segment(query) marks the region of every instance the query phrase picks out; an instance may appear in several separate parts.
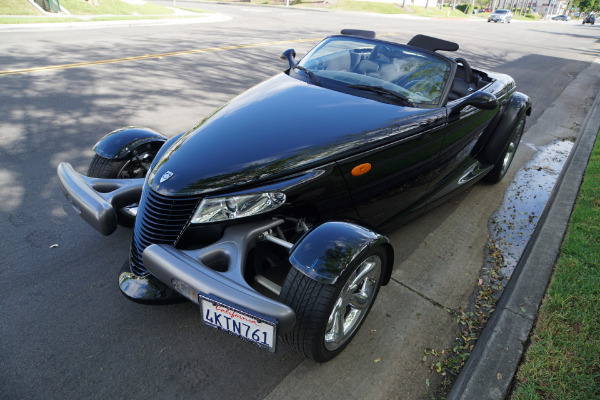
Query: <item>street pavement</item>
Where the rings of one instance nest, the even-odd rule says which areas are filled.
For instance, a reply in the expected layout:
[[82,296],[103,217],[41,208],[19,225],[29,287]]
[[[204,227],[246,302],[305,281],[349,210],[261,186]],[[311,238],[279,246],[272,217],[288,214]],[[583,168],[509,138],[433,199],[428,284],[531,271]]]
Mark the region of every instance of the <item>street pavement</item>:
[[[509,387],[548,281],[581,178],[599,126],[600,111],[596,95],[599,87],[600,68],[598,63],[591,63],[564,91],[552,105],[528,128],[515,162],[516,166],[532,156],[538,143],[534,131],[543,131],[557,138],[566,137],[574,133],[569,130],[560,133],[565,120],[581,123],[581,134],[548,205],[524,254],[492,318],[486,327],[479,342],[450,394],[451,398],[495,399],[503,398]],[[424,396],[425,371],[428,367],[421,365],[412,371],[400,370],[399,363],[406,358],[421,359],[423,346],[413,346],[422,338],[406,336],[406,332],[418,331],[421,325],[437,326],[437,334],[442,342],[451,342],[457,333],[455,318],[440,306],[449,295],[458,292],[463,293],[447,306],[458,310],[472,292],[474,280],[467,280],[464,275],[453,276],[452,270],[425,285],[421,276],[411,276],[410,271],[420,271],[417,265],[427,265],[427,260],[432,254],[425,239],[421,246],[398,266],[394,274],[395,281],[382,291],[376,303],[377,313],[372,313],[348,350],[333,362],[315,367],[314,363],[303,361],[266,395],[266,399],[361,398],[418,398]],[[485,206],[485,200],[471,196],[463,196],[460,200],[473,206],[456,211],[450,206],[433,213],[451,211],[450,217],[445,218],[435,235],[451,235],[458,220],[464,221],[470,217],[468,212],[472,207],[490,207],[492,213],[495,202]],[[453,242],[448,244],[454,251],[451,256],[469,265],[469,275],[473,278],[479,273],[481,254],[473,254],[472,248],[480,245],[479,241],[459,243]],[[182,24],[226,21],[229,17],[223,14],[214,19],[159,21],[118,21],[102,22],[106,27],[138,24]],[[0,26],[0,30],[16,31],[42,28],[26,25],[22,26]],[[587,112],[582,111],[580,100],[592,96],[596,99]],[[53,24],[42,29],[62,29],[72,27]],[[400,380],[415,384],[409,386],[398,384]],[[508,175],[515,175],[514,167]],[[414,268],[401,268],[413,264]],[[526,313],[520,311],[525,304]],[[420,295],[415,296],[415,287]],[[452,293],[443,292],[452,288]]]

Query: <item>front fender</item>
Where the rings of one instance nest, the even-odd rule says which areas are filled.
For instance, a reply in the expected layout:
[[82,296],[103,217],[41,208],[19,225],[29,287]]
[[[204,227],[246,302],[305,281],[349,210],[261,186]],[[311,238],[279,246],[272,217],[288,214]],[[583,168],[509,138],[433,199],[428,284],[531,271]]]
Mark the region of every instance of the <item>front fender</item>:
[[483,160],[490,164],[496,164],[500,158],[504,153],[505,149],[519,122],[525,115],[530,116],[532,103],[530,98],[526,95],[516,91],[508,100],[505,112],[485,147],[483,153]]
[[167,141],[166,137],[154,131],[147,128],[127,127],[110,132],[97,142],[93,149],[96,154],[108,159],[122,159],[127,157],[135,148],[148,143],[152,143],[156,145],[156,151]]
[[388,283],[391,275],[393,262],[393,251],[388,238],[358,225],[352,223],[334,221],[324,223],[313,228],[304,234],[301,239],[297,241],[290,251],[289,260],[293,267],[310,278],[326,284],[334,284],[343,274],[345,270],[368,251],[374,247],[382,245],[388,253],[388,265],[384,266],[383,286]]

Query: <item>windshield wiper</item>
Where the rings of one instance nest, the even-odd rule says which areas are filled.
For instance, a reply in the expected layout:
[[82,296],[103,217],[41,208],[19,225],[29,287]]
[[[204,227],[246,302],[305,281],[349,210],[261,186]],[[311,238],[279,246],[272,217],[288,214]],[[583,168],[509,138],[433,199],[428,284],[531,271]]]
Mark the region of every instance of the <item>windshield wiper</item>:
[[415,105],[405,96],[399,93],[393,91],[381,86],[374,86],[358,84],[352,84],[347,87],[367,91],[371,91],[379,94],[386,95],[393,97],[398,100],[401,104],[406,106],[415,107]]
[[302,66],[296,64],[292,67],[298,69],[306,73],[310,80],[315,84],[322,87],[323,85],[321,81],[318,76],[311,71]]

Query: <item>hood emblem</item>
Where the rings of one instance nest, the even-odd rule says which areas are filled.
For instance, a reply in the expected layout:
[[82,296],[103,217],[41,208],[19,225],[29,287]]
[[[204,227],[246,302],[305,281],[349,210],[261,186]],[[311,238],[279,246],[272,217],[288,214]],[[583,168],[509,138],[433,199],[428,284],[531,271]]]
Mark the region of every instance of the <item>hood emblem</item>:
[[173,172],[169,171],[167,171],[162,175],[160,179],[160,183],[162,183],[169,179],[173,176]]

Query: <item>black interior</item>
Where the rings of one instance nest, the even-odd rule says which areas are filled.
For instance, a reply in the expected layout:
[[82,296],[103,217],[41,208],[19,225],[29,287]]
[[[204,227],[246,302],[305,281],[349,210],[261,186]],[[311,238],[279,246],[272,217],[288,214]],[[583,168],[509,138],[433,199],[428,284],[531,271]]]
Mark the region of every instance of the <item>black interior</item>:
[[[463,58],[454,58],[457,67],[450,91],[449,91],[447,100],[452,101],[466,96],[480,89],[489,83],[489,78],[483,74],[472,70],[467,60]],[[460,46],[456,43],[424,35],[415,35],[408,43],[408,45],[425,49],[432,51],[456,51]]]

